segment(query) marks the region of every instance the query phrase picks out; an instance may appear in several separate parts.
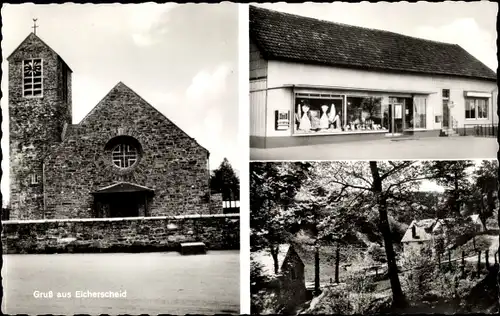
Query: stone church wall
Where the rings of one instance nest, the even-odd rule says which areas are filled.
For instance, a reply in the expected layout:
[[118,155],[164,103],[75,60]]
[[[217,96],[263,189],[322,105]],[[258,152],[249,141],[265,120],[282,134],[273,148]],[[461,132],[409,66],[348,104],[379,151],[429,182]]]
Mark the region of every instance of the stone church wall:
[[222,214],[223,212],[223,200],[222,193],[212,193],[210,197],[210,213],[213,214]]
[[[59,142],[64,124],[71,123],[71,74],[64,62],[48,47],[35,36],[31,34],[23,44],[9,58],[9,73],[8,90],[9,98],[10,164],[11,192],[10,197],[12,210],[11,217],[21,219],[40,218],[43,201],[41,180],[38,184],[31,184],[30,177],[36,173],[41,179],[43,158],[49,153],[51,146]],[[43,97],[23,97],[23,59],[41,58],[43,67]],[[63,70],[67,72],[68,88],[68,98],[64,99],[61,92],[63,83],[61,78]]]
[[180,216],[170,217],[140,218],[75,219],[14,221],[3,221],[2,242],[3,249],[5,254],[39,253],[96,252],[134,252],[178,250],[180,242],[204,242],[209,250],[218,250],[239,249],[240,220],[237,214],[225,215]]
[[[95,217],[92,192],[120,181],[133,183],[153,189],[156,193],[148,206],[150,216],[166,216],[190,214],[210,214],[208,151],[131,90],[120,82],[90,113],[80,124],[69,126],[64,141],[53,149],[53,153],[45,160],[45,218],[86,218]],[[134,138],[141,144],[142,152],[139,163],[130,170],[124,171],[113,165],[110,153],[105,151],[106,143],[118,136],[129,136]]]

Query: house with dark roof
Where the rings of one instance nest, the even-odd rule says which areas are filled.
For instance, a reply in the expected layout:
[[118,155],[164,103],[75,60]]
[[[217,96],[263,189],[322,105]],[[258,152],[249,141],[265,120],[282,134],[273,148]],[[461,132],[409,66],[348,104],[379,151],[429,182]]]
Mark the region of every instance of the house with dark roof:
[[72,124],[72,71],[58,54],[36,35],[31,32],[7,59],[9,79],[8,88],[9,122],[11,219],[25,219],[139,217],[199,214],[222,211],[222,202],[216,211],[210,202],[212,196],[209,187],[209,151],[121,81],[77,124]]
[[[449,228],[452,226],[460,225],[456,219],[452,218],[427,218],[429,219],[413,220],[409,226],[402,239],[401,242],[403,246],[403,251],[405,254],[414,253],[419,253],[424,249],[428,248],[433,250],[437,242],[442,241],[450,242],[449,237]],[[471,226],[470,228],[477,232],[482,231],[482,226],[478,214],[473,214],[466,219]],[[467,230],[463,227],[464,232]]]
[[498,124],[496,117],[497,74],[458,45],[426,40],[391,32],[360,27],[326,21],[250,6],[249,18],[250,46],[250,147],[265,148],[395,137],[411,134],[419,136],[435,136],[455,133],[457,129],[472,128],[479,125]]

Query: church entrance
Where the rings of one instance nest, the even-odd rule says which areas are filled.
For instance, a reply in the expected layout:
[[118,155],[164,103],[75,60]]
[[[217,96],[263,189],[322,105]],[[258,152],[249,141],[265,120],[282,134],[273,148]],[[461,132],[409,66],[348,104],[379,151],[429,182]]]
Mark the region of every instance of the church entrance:
[[152,189],[134,184],[121,182],[101,189],[93,192],[94,198],[94,209],[95,217],[104,218],[138,217],[149,216],[148,207],[155,192]]
[[143,208],[143,204],[140,202],[145,202],[142,194],[138,194],[134,193],[130,194],[126,193],[114,193],[108,195],[107,199],[109,206],[109,217],[138,217],[140,213],[143,213],[138,209]]

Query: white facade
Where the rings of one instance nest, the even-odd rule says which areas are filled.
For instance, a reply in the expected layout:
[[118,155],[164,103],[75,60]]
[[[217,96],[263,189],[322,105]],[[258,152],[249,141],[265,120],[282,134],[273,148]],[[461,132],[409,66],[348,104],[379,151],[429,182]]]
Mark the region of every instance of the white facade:
[[[425,128],[412,128],[414,132],[422,131],[439,130],[443,129],[443,89],[449,90],[448,102],[449,106],[450,127],[458,128],[471,127],[467,124],[487,124],[498,123],[496,116],[497,83],[492,81],[451,76],[385,72],[319,65],[305,64],[272,60],[266,61],[254,51],[251,60],[251,73],[253,65],[259,65],[253,69],[263,75],[250,80],[250,132],[251,136],[264,137],[299,137],[305,135],[298,135],[294,122],[295,106],[295,93],[331,94],[346,97],[364,96],[381,97],[383,108],[388,106],[390,97],[411,98],[425,98]],[[467,119],[465,113],[467,92],[473,98],[479,97],[487,101],[487,114],[485,118]],[[288,129],[277,130],[276,125],[276,110],[289,111],[290,124]],[[335,134],[331,137],[340,137],[347,134],[386,134],[388,131],[345,131]],[[326,132],[316,135],[328,135]]]

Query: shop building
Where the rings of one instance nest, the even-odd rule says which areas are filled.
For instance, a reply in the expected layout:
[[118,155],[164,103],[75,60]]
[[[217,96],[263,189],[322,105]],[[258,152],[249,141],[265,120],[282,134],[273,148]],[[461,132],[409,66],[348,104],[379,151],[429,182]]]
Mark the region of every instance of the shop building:
[[319,20],[250,6],[250,143],[253,148],[270,148],[360,140],[381,139],[411,135],[436,137],[451,134],[480,126],[497,126],[497,97],[498,93],[496,73],[456,44],[449,44],[412,37],[387,31],[377,30]]

